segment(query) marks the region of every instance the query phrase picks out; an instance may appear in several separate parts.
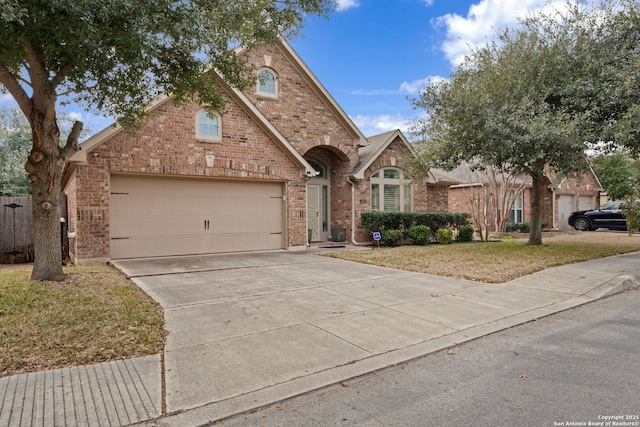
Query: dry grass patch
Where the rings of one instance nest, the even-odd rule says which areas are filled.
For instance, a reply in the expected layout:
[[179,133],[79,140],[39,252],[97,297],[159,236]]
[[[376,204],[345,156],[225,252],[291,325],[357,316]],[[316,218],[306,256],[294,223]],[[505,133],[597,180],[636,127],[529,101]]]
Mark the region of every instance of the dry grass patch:
[[543,239],[544,246],[527,246],[525,237],[493,242],[477,242],[466,244],[415,246],[405,246],[394,248],[378,248],[362,251],[347,251],[332,253],[329,256],[357,262],[437,275],[459,278],[488,283],[501,283],[551,267],[605,257],[629,252],[640,251],[640,236],[606,232],[592,232],[576,234],[558,234]]
[[29,280],[30,269],[0,268],[0,376],[141,356],[159,353],[163,347],[165,334],[162,308],[115,268],[107,266],[64,268],[68,278],[63,282],[35,282]]

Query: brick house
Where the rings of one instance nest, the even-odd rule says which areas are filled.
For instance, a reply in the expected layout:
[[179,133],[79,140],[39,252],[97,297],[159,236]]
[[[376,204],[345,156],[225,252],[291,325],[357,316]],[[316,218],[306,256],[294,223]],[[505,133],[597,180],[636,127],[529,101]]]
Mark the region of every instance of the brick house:
[[[569,177],[549,172],[545,178],[546,182],[544,189],[542,204],[542,220],[547,222],[552,229],[565,230],[571,229],[567,222],[567,218],[572,211],[597,208],[601,204],[600,195],[604,190],[593,170],[591,168],[578,177]],[[477,190],[488,184],[488,179],[486,173],[481,171],[473,171],[467,166],[463,165],[450,172],[444,172],[459,183],[449,187],[448,212],[469,212],[469,200],[477,194]],[[508,188],[517,188],[514,195],[515,202],[509,216],[508,223],[523,223],[531,221],[531,180],[525,176],[518,176]],[[498,185],[502,184],[498,175]]]
[[327,240],[334,231],[343,231],[348,241],[359,242],[371,240],[368,231],[360,227],[360,212],[373,210],[446,210],[449,181],[435,174],[409,179],[406,165],[412,149],[400,130],[366,138],[285,40],[277,44],[238,52],[254,69],[259,78],[254,88],[241,92],[232,88],[220,79],[218,87],[227,99],[225,111],[212,118],[197,104],[176,108],[167,97],[159,97],[149,109],[149,118],[133,136],[117,126],[108,127],[81,144],[81,149],[71,160],[62,179],[67,205],[70,256],[74,263],[104,262],[110,259],[280,249],[305,249],[311,240]]

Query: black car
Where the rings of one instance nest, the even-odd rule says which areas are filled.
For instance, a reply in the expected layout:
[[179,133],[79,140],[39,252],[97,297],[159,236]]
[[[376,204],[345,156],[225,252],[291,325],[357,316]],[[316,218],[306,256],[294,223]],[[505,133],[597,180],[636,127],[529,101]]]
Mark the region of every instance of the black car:
[[594,210],[589,210],[572,212],[568,219],[568,224],[578,230],[594,230],[598,228],[606,228],[614,230],[627,230],[627,222],[621,211],[620,207],[626,203],[623,201],[613,201],[605,204]]

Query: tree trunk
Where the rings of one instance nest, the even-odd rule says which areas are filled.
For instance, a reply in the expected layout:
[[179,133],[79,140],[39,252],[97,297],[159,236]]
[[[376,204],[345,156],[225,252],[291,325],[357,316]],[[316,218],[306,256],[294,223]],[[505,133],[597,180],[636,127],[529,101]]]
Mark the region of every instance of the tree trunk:
[[532,176],[532,187],[531,210],[531,216],[529,240],[528,240],[527,245],[535,245],[542,246],[542,223],[541,219],[542,213],[542,198],[544,182],[544,176],[541,172]]
[[25,167],[30,176],[32,184],[32,207],[34,230],[34,263],[31,276],[32,280],[45,281],[63,281],[65,276],[62,268],[61,213],[61,185],[63,169],[68,158],[79,149],[77,142],[78,137],[82,128],[82,123],[76,122],[64,148],[60,147],[60,134],[55,114],[46,114],[33,108],[31,118],[31,122],[33,134],[33,147]]

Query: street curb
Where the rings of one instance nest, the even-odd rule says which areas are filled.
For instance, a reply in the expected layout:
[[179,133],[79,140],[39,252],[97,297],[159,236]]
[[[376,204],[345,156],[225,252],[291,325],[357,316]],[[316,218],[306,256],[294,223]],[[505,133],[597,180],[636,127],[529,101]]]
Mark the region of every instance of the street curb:
[[609,280],[601,285],[583,295],[588,298],[598,299],[605,298],[630,289],[639,288],[640,286],[640,282],[636,276],[622,275]]

